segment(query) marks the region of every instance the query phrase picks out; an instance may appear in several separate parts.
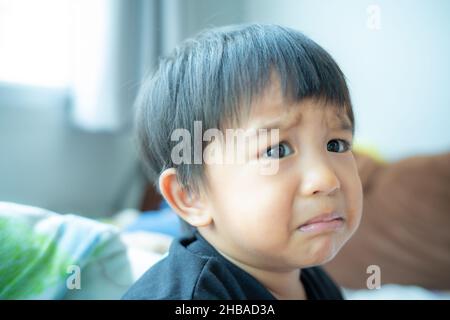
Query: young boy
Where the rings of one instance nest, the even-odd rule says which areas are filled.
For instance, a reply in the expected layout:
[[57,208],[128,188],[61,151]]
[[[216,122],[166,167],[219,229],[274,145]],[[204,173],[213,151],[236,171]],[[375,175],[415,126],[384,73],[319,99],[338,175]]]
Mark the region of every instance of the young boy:
[[[343,74],[330,55],[314,42],[298,32],[282,26],[251,24],[209,30],[183,43],[172,55],[161,61],[158,70],[142,89],[138,102],[138,128],[142,151],[152,179],[166,200],[181,219],[195,229],[191,235],[174,241],[167,256],[151,268],[125,294],[124,299],[342,299],[340,290],[319,266],[332,259],[354,232],[359,224],[362,208],[362,189],[351,148],[354,131],[354,118],[348,89]],[[219,135],[230,128],[244,134],[247,144],[229,147],[237,136]],[[185,134],[196,141],[179,141],[181,136],[188,140]],[[235,159],[242,154],[246,156],[240,162]],[[261,138],[269,133],[271,140]],[[235,161],[216,161],[225,158]]]

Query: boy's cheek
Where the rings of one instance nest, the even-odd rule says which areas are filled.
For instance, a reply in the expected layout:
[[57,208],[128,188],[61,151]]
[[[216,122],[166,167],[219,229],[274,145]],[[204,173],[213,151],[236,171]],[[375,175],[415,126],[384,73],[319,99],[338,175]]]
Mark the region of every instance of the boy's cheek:
[[349,218],[348,216],[350,227],[354,233],[357,229],[361,220],[363,208],[363,192],[359,177],[353,186],[353,191],[352,189],[353,194],[349,198],[349,202],[348,206],[349,210]]

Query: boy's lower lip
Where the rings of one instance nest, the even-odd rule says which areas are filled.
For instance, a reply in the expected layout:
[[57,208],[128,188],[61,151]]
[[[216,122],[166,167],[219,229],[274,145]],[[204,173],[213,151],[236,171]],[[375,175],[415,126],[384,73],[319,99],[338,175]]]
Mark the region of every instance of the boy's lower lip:
[[329,231],[337,230],[343,227],[344,223],[344,219],[342,218],[338,218],[328,221],[322,221],[305,225],[299,227],[298,230],[302,232],[309,232],[307,233]]

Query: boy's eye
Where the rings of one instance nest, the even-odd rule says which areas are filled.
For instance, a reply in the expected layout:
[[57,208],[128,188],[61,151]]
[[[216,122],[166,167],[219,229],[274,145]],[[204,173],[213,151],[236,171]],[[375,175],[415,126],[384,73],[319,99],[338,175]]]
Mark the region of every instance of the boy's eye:
[[332,152],[342,153],[348,151],[350,148],[350,144],[348,141],[340,139],[332,139],[334,140],[330,140],[327,144],[327,151]]
[[276,159],[285,157],[289,155],[293,152],[290,146],[286,143],[283,142],[277,145],[276,145],[269,148],[264,152],[263,156],[267,158],[271,158]]

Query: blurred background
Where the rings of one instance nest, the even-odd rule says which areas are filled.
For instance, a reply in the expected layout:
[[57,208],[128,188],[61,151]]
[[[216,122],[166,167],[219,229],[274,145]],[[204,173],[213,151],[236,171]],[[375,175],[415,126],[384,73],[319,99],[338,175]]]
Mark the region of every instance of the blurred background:
[[74,213],[91,217],[104,217],[126,208],[138,208],[141,204],[145,181],[138,162],[133,135],[133,102],[141,81],[154,67],[159,56],[167,53],[182,40],[208,27],[247,22],[276,23],[300,30],[324,47],[336,60],[348,79],[356,116],[356,143],[377,152],[384,160],[393,161],[415,155],[434,154],[450,151],[450,36],[450,0],[370,0],[227,0],[0,0],[0,200],[42,207],[61,213]]

